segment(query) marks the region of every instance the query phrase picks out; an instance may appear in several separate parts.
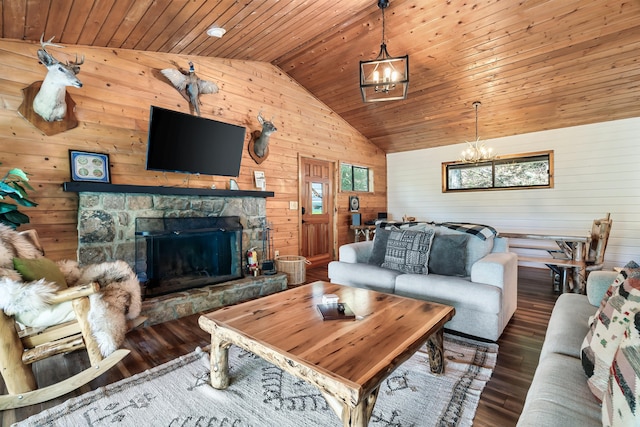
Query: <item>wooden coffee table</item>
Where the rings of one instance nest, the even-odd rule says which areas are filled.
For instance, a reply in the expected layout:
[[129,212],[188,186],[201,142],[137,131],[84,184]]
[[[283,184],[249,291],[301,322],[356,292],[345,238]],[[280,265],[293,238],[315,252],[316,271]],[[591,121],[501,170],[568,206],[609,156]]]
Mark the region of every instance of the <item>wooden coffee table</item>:
[[[228,348],[233,344],[250,351],[295,376],[315,385],[346,426],[367,426],[378,394],[380,384],[401,364],[410,358],[423,344],[427,343],[431,372],[443,374],[443,325],[454,316],[455,310],[449,306],[325,282],[316,282],[218,310],[200,317],[199,326],[211,334],[211,383],[214,388],[223,389],[229,386],[228,363]],[[324,321],[316,305],[322,303],[322,294],[335,294],[357,314],[356,320],[336,320]]]

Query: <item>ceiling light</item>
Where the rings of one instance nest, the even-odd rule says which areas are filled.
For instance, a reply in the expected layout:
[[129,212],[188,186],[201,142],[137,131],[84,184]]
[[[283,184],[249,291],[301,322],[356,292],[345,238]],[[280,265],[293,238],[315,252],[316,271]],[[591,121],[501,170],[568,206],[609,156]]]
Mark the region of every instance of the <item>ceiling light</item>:
[[492,148],[487,148],[484,143],[480,143],[478,132],[478,108],[482,102],[476,101],[472,104],[475,109],[475,132],[476,140],[473,142],[467,142],[468,148],[461,153],[460,161],[467,163],[475,163],[492,160],[496,158],[496,154],[494,154]]
[[375,60],[365,61],[360,61],[360,86],[362,97],[364,102],[375,102],[406,99],[409,81],[408,70],[408,55],[401,57],[391,57],[387,51],[385,40],[385,29],[384,10],[389,4],[389,0],[378,0],[378,6],[382,12],[382,40],[378,56]]
[[221,38],[226,32],[225,29],[218,26],[219,25],[213,24],[206,32],[208,36],[215,37]]

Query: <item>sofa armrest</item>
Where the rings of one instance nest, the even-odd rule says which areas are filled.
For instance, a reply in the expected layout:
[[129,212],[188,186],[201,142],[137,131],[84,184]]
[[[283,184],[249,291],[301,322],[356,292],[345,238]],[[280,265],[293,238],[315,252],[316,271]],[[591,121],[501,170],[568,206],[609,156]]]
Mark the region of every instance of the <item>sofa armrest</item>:
[[364,241],[344,245],[340,246],[339,251],[339,261],[343,262],[352,263],[367,263],[373,249],[373,241]]
[[586,291],[589,303],[594,306],[598,307],[610,285],[615,281],[618,273],[615,271],[594,271],[589,273],[587,280]]
[[512,252],[493,252],[488,254],[473,264],[471,271],[471,282],[488,284],[504,288],[506,282],[509,281],[517,282],[517,255]]

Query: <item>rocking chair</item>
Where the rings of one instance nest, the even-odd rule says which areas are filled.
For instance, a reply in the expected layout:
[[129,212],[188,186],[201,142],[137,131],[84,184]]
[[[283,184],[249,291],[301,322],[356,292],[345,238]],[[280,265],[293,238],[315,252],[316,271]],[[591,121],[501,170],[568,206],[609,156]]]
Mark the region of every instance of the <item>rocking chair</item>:
[[[4,410],[36,404],[61,396],[78,388],[106,372],[126,356],[131,351],[120,348],[104,359],[91,332],[87,317],[90,306],[90,300],[88,296],[98,291],[100,286],[96,283],[85,285],[72,287],[58,291],[51,302],[52,306],[71,300],[76,319],[68,322],[46,328],[28,328],[20,329],[17,321],[0,309],[0,367],[8,394],[0,396],[0,410]],[[87,350],[91,367],[67,379],[43,388],[38,388],[30,364],[58,354],[83,348]]]

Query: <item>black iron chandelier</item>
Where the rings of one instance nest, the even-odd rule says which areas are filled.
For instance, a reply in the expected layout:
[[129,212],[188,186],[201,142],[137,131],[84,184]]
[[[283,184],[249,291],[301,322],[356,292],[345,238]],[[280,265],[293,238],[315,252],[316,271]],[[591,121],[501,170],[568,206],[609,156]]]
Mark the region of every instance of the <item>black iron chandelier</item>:
[[382,40],[379,53],[376,59],[368,61],[360,61],[360,86],[362,97],[364,102],[375,102],[406,99],[407,95],[409,79],[408,68],[408,55],[400,57],[391,57],[388,52],[385,42],[385,28],[384,11],[389,5],[389,0],[378,0],[377,6],[382,10]]

